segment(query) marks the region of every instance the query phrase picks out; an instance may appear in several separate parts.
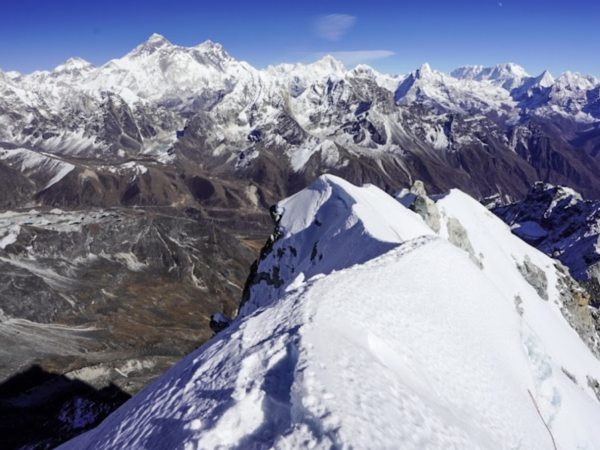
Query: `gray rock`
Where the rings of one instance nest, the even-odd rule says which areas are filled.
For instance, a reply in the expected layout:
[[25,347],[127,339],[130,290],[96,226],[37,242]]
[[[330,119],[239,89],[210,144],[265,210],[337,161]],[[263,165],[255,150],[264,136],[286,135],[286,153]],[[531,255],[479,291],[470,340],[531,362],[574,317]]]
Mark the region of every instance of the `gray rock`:
[[590,305],[590,297],[586,290],[575,280],[571,277],[567,268],[557,261],[555,265],[558,274],[557,287],[562,305],[561,312],[570,325],[578,334],[595,356],[600,359],[600,315],[597,309]]
[[519,315],[522,316],[523,316],[524,311],[521,305],[522,305],[522,298],[518,295],[516,295],[515,298],[515,308]]
[[539,296],[545,300],[548,300],[548,281],[545,272],[540,268],[531,262],[530,257],[526,256],[522,265],[517,263],[517,267],[522,275],[529,284],[535,289]]
[[405,190],[399,191],[395,196],[398,201],[408,208],[420,215],[427,225],[437,233],[440,231],[440,214],[435,202],[428,197],[423,182],[419,180],[416,180],[409,191]]
[[595,379],[589,376],[587,377],[588,385],[592,389],[600,402],[600,383]]
[[467,230],[462,225],[459,220],[453,217],[449,217],[447,221],[448,237],[450,243],[467,252],[471,260],[481,269],[483,268],[483,264],[475,254],[474,250],[470,241]]
[[568,371],[563,367],[561,367],[562,372],[575,384],[578,384],[577,378],[573,374]]

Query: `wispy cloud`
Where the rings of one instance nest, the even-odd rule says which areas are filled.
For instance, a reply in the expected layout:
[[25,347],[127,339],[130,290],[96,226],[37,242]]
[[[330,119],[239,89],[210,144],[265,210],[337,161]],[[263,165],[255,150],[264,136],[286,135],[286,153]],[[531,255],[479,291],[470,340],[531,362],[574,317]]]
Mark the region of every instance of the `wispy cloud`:
[[384,50],[364,50],[362,51],[355,51],[325,52],[317,53],[313,56],[318,59],[319,59],[327,55],[330,55],[343,63],[344,65],[351,66],[358,64],[390,57],[396,54],[392,51]]
[[332,14],[319,17],[315,22],[315,32],[318,37],[332,41],[338,41],[343,35],[347,33],[356,22],[357,18],[355,16],[344,14]]

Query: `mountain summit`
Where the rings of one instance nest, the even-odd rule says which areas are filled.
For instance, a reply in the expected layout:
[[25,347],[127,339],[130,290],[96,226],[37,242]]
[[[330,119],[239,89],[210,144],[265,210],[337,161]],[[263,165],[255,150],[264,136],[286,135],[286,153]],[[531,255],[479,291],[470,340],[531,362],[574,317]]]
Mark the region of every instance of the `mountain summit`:
[[154,33],[150,36],[148,40],[136,47],[132,53],[141,55],[146,54],[150,54],[160,49],[165,48],[171,47],[172,45],[165,37],[159,34]]

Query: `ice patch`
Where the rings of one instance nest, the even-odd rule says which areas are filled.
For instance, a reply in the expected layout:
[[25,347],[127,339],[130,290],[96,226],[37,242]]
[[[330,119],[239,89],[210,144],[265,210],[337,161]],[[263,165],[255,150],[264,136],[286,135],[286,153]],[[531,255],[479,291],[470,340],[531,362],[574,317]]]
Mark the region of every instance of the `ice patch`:
[[4,249],[8,246],[13,244],[16,242],[21,229],[19,225],[15,225],[8,230],[7,234],[4,235],[0,241],[0,249]]

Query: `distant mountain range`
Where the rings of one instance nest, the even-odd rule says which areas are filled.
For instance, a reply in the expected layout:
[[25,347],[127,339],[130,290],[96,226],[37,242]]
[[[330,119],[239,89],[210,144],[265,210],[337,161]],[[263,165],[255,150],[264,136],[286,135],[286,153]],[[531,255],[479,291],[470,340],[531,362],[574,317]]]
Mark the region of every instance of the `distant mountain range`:
[[[421,178],[433,192],[458,187],[479,198],[500,194],[505,201],[522,197],[535,180],[570,186],[589,197],[600,198],[600,80],[568,72],[555,79],[547,72],[532,78],[520,67],[510,63],[488,68],[477,66],[462,67],[447,75],[430,69],[427,64],[405,76],[384,75],[363,64],[349,71],[330,55],[312,64],[284,64],[258,70],[229,56],[221,45],[208,41],[192,48],[176,47],[157,34],[122,57],[98,67],[74,57],[53,70],[23,75],[13,72],[0,74],[0,147],[4,149],[0,169],[19,189],[0,199],[5,206],[35,195],[36,202],[52,204],[103,203],[165,203],[181,201],[182,192],[194,190],[165,182],[160,198],[151,198],[138,183],[138,189],[115,181],[115,170],[132,177],[135,169],[125,164],[137,160],[163,171],[166,166],[192,163],[207,175],[219,174],[219,178],[244,179],[256,187],[257,197],[271,203],[304,187],[322,173],[331,172],[358,183],[371,182],[389,191]],[[78,198],[64,198],[63,190],[82,191],[73,180],[94,172],[100,180]],[[14,147],[35,152],[35,162],[22,151],[13,152]],[[224,199],[214,197],[211,202],[222,204]]]

